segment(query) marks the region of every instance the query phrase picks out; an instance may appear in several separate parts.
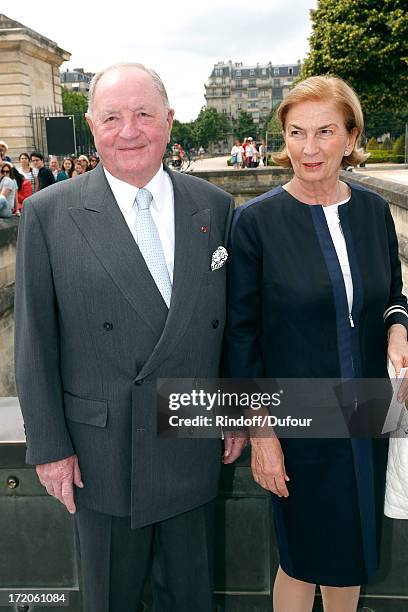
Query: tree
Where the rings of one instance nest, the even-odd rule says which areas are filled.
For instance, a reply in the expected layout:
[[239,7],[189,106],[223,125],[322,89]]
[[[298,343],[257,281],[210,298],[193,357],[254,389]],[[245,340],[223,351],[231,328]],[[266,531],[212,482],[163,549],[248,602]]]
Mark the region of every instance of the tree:
[[399,155],[404,155],[405,153],[405,134],[401,134],[395,141],[393,146],[393,150],[394,154]]
[[226,138],[227,135],[231,130],[229,118],[224,113],[219,113],[213,108],[207,108],[203,107],[195,121],[193,130],[194,132],[195,145],[207,148],[210,141],[215,142]]
[[375,137],[371,137],[368,141],[365,148],[366,148],[367,151],[372,151],[380,149],[377,141]]
[[87,111],[88,101],[86,94],[72,91],[62,86],[62,98],[63,110],[64,114],[83,114]]
[[310,52],[302,67],[301,78],[317,74],[331,73],[346,79],[355,89],[360,97],[366,116],[372,112],[394,112],[408,109],[408,14],[406,0],[319,0],[317,9],[311,11],[312,33],[310,40]]
[[[90,130],[85,118],[85,114],[88,106],[88,98],[86,94],[73,91],[62,86],[62,93],[63,113],[66,115],[74,115],[75,129],[77,148],[82,142],[82,147],[85,142],[85,152],[95,151],[95,147]],[[78,148],[81,152],[81,147]]]
[[254,137],[256,133],[256,127],[251,114],[245,111],[241,111],[241,112],[235,125],[234,126],[234,133],[237,138],[242,141],[246,137],[250,136]]
[[171,143],[180,143],[184,150],[188,151],[193,147],[195,138],[194,131],[194,122],[183,123],[175,119],[173,125],[171,136]]

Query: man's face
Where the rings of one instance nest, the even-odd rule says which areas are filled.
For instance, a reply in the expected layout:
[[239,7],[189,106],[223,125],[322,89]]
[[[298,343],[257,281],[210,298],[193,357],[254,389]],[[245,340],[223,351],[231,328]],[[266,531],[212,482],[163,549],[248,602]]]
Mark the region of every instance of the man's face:
[[39,169],[43,167],[44,165],[44,161],[39,158],[35,156],[32,156],[31,159],[32,166],[37,169]]
[[135,186],[142,187],[147,184],[159,169],[170,137],[174,111],[166,107],[149,74],[137,68],[129,67],[110,71],[101,77],[97,85],[93,104],[92,115],[87,117],[101,161],[110,173],[118,178]]
[[0,145],[0,157],[3,158],[5,156],[6,152],[6,147],[4,145]]
[[51,159],[50,164],[50,168],[53,172],[54,171],[58,170],[58,160],[55,159]]

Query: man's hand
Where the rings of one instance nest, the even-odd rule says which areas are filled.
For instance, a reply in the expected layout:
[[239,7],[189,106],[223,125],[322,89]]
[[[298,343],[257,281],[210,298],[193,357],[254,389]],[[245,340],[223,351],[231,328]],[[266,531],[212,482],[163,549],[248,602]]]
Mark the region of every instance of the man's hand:
[[290,480],[286,473],[283,454],[279,440],[275,437],[264,438],[256,437],[251,437],[251,464],[253,476],[255,480],[261,487],[274,493],[280,497],[288,497],[289,493],[286,484]]
[[241,454],[243,450],[248,443],[249,439],[249,435],[245,431],[233,432],[229,431],[225,432],[224,443],[224,447],[223,464],[230,464],[234,462]]
[[76,511],[76,507],[74,501],[74,496],[73,483],[78,487],[83,488],[78,460],[76,454],[62,460],[36,466],[36,471],[41,483],[46,489],[49,495],[56,497],[59,501],[65,505],[68,511],[73,515]]

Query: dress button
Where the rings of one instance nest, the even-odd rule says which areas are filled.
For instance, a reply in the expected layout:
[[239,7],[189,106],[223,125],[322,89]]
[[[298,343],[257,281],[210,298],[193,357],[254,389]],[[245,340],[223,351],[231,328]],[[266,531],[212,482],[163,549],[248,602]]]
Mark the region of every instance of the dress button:
[[217,319],[213,320],[212,321],[211,323],[213,328],[216,329],[219,325],[219,320],[215,320]]
[[110,322],[105,321],[103,325],[104,330],[107,331],[111,331],[113,328],[113,324]]

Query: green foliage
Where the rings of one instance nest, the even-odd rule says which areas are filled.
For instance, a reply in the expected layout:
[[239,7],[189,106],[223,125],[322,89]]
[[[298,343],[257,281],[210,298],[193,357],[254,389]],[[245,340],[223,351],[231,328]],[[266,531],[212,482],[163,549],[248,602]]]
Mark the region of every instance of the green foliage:
[[389,133],[395,137],[405,131],[405,124],[408,123],[408,107],[406,111],[397,111],[393,112],[386,110],[382,110],[381,112],[371,111],[369,113],[365,113],[365,134],[367,137],[376,136],[380,136],[385,133]]
[[62,86],[62,98],[63,110],[64,114],[83,114],[86,112],[88,104],[88,99],[86,94],[72,91]]
[[263,122],[261,123],[259,131],[261,137],[264,137],[266,131],[270,133],[281,133],[281,128],[280,123],[276,115],[276,108],[273,108]]
[[254,138],[256,134],[257,130],[251,114],[245,111],[242,111],[239,116],[234,126],[234,133],[235,137],[242,141],[247,137],[251,136]]
[[386,137],[383,142],[381,146],[381,149],[385,151],[392,151],[393,148],[393,144],[390,138],[388,137]]
[[193,147],[195,143],[194,122],[183,123],[175,119],[173,125],[171,136],[171,144],[178,143],[182,145],[183,149],[187,151]]
[[317,10],[311,10],[312,30],[310,41],[310,52],[302,67],[301,78],[313,75],[331,73],[346,79],[355,89],[360,97],[366,115],[372,113],[408,111],[408,14],[406,0],[319,0]]
[[401,134],[394,142],[393,147],[393,153],[397,155],[405,155],[405,134]]
[[193,124],[194,145],[207,148],[210,141],[216,142],[225,138],[231,130],[229,118],[224,113],[219,113],[213,108],[207,108],[203,107]]
[[366,160],[366,164],[375,163],[404,163],[404,155],[396,155],[393,151],[379,150],[370,152],[370,157]]
[[380,149],[376,138],[375,137],[371,137],[367,143],[366,148],[367,151],[372,151]]

